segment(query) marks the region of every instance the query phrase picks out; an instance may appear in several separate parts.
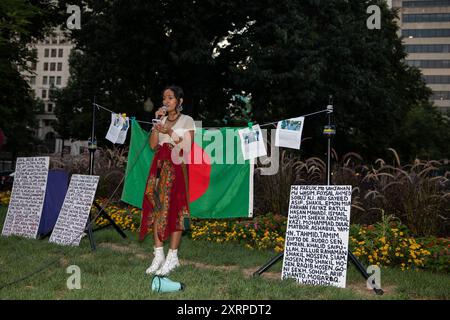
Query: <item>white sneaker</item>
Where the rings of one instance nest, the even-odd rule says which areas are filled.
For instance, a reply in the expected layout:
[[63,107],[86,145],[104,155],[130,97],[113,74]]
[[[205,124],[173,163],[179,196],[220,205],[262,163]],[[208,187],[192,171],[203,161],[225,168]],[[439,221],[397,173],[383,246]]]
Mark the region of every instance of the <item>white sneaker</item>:
[[177,250],[169,250],[165,263],[162,266],[155,274],[160,276],[164,276],[168,275],[171,271],[180,265],[177,255]]
[[164,264],[166,260],[165,259],[164,254],[163,247],[158,247],[160,248],[154,248],[154,258],[150,266],[146,269],[146,273],[148,274],[152,274],[159,270]]

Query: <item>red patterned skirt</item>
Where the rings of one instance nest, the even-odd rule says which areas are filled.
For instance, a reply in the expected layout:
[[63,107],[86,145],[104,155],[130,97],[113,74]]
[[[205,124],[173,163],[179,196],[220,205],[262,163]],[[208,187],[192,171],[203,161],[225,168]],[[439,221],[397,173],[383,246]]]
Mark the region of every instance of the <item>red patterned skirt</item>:
[[189,217],[188,186],[186,163],[176,164],[172,161],[171,156],[173,145],[166,143],[162,145],[158,145],[153,159],[144,194],[142,209],[142,216],[140,230],[140,240],[142,241],[148,233],[152,229],[153,223],[157,223],[157,232],[158,238],[162,241],[166,240],[172,232],[184,230],[184,219]]

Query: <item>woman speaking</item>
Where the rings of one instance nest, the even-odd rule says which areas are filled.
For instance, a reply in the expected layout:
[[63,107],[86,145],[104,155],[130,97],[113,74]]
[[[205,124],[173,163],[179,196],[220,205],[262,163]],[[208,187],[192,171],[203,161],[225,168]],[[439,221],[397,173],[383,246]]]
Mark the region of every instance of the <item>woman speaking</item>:
[[[180,244],[185,219],[189,219],[188,178],[186,158],[193,142],[195,127],[193,119],[189,116],[181,113],[183,100],[183,90],[176,86],[169,86],[163,90],[163,106],[155,112],[155,117],[161,121],[155,121],[149,141],[151,149],[156,150],[151,166],[144,194],[140,232],[140,240],[144,239],[149,230],[153,227],[154,247],[154,259],[145,273],[149,274],[166,275],[179,265],[177,252]],[[170,244],[167,258],[164,254],[164,243],[170,236]]]

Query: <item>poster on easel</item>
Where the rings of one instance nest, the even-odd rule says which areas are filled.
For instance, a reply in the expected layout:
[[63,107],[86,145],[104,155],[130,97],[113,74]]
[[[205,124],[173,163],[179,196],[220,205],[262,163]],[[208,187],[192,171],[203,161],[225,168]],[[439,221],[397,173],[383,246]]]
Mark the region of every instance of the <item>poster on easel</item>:
[[59,215],[49,241],[57,244],[64,245],[79,246],[83,234],[87,223],[99,180],[99,176],[73,174],[71,178],[70,184]]
[[16,163],[16,167],[10,201],[2,231],[3,236],[15,235],[35,239],[37,235],[42,213],[44,202],[50,161],[48,157],[18,157]]
[[345,288],[346,282],[348,247],[352,186],[346,185],[292,185],[291,189],[282,273],[282,279],[293,278],[298,282],[303,284],[333,286]]

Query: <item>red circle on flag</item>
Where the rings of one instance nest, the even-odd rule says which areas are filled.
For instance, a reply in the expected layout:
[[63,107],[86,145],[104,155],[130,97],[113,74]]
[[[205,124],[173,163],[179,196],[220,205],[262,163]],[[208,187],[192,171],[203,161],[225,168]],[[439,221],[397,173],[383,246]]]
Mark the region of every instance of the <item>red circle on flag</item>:
[[206,191],[208,188],[210,180],[211,166],[211,160],[209,156],[198,144],[194,143],[191,149],[189,157],[190,161],[189,168],[189,192],[190,202],[194,201],[201,197]]

